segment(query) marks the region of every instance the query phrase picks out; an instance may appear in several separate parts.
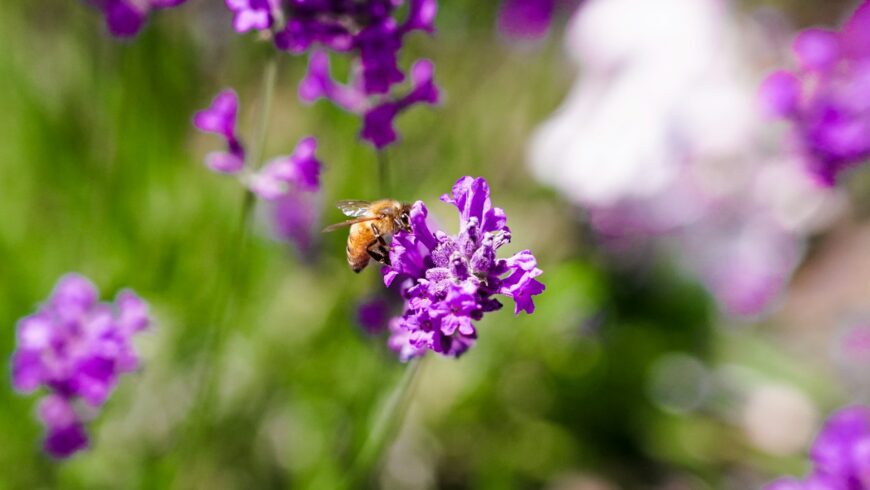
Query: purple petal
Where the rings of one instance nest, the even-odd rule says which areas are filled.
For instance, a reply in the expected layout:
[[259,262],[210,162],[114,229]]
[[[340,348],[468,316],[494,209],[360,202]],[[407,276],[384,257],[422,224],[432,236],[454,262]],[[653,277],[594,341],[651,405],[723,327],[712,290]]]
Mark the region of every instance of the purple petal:
[[856,10],[844,26],[841,33],[841,42],[846,55],[856,59],[866,59],[870,58],[870,2],[865,0]]
[[55,314],[66,319],[72,319],[80,316],[90,309],[94,307],[98,299],[98,291],[92,282],[86,278],[78,274],[72,274],[64,275],[58,282],[53,292],[50,300],[50,304]]
[[499,31],[510,38],[523,39],[535,39],[545,36],[549,29],[552,21],[555,6],[555,0],[504,0],[499,11],[498,24]]
[[783,70],[771,73],[762,83],[759,92],[759,99],[765,112],[771,115],[779,117],[785,117],[791,115],[797,110],[799,102],[801,89],[801,82],[793,73]]
[[195,114],[193,122],[195,127],[200,130],[206,132],[215,133],[222,136],[229,141],[235,140],[235,130],[238,107],[238,97],[235,91],[231,89],[222,91],[213,99],[212,103],[207,109],[200,111]]
[[404,32],[415,30],[422,30],[430,33],[434,32],[434,24],[438,6],[436,0],[410,0],[408,18],[403,27]]
[[793,50],[802,69],[812,71],[823,71],[829,69],[838,61],[840,50],[838,35],[833,32],[821,29],[806,29],[797,36],[793,44]]
[[851,464],[850,458],[852,446],[859,440],[870,435],[870,409],[860,406],[854,406],[840,410],[830,417],[819,434],[811,450],[811,457],[819,468],[829,474],[843,474],[847,473]]
[[75,424],[62,428],[50,429],[44,441],[44,448],[46,452],[57,458],[66,458],[79,451],[87,448],[88,444],[88,438],[81,424]]
[[228,174],[234,174],[240,172],[244,167],[244,160],[238,156],[228,152],[212,152],[206,156],[205,163],[208,168],[216,172]]

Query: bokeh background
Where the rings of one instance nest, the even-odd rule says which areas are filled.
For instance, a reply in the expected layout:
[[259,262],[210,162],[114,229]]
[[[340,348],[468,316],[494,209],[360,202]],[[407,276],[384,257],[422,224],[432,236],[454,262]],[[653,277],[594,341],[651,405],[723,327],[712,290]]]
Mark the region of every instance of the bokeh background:
[[[806,450],[826,412],[869,395],[866,322],[870,326],[870,233],[867,171],[857,170],[834,192],[836,204],[814,227],[788,230],[788,244],[764,257],[792,256],[761,306],[729,303],[698,271],[711,264],[740,272],[749,265],[715,249],[722,232],[716,219],[695,227],[690,238],[669,232],[605,233],[589,201],[553,183],[571,172],[537,163],[533,148],[541,127],[568,98],[606,72],[573,60],[574,4],[562,5],[548,34],[534,41],[510,39],[497,30],[498,1],[442,0],[436,36],[413,35],[402,59],[431,58],[444,96],[439,108],[415,108],[398,119],[402,140],[389,148],[391,198],[424,201],[449,231],[456,216],[436,199],[464,174],[488,179],[495,204],[505,209],[515,238],[506,253],[528,248],[537,256],[546,288],[533,315],[490,314],[480,323],[478,344],[459,360],[429,356],[404,422],[365,486],[394,489],[444,488],[590,490],[641,489],[750,489],[782,474],[803,474]],[[253,132],[264,64],[273,51],[268,43],[232,32],[229,13],[219,0],[191,0],[181,8],[159,13],[133,43],[109,38],[97,11],[78,1],[5,0],[0,9],[0,357],[8,359],[14,349],[16,320],[33,311],[62,273],[77,270],[96,281],[105,299],[130,286],[150,302],[156,326],[138,339],[145,368],[125,379],[90,429],[93,448],[66,461],[54,461],[40,451],[41,427],[34,414],[36,397],[15,394],[4,362],[0,395],[0,488],[337,488],[405,367],[378,336],[367,335],[356,323],[356,306],[382,290],[374,266],[355,276],[346,266],[342,233],[319,236],[313,252],[301,254],[292,245],[269,237],[265,214],[258,212],[248,250],[232,253],[243,195],[237,183],[209,172],[201,163],[216,141],[193,130],[190,116],[224,86],[240,92],[242,133]],[[288,154],[301,136],[316,135],[325,167],[319,203],[322,225],[342,219],[331,203],[340,199],[381,197],[376,154],[358,139],[359,120],[326,103],[302,106],[295,95],[307,60],[283,54],[265,154]],[[725,80],[738,70],[748,99],[771,67],[788,63],[787,45],[795,30],[813,24],[836,25],[855,4],[847,1],[752,1],[718,2],[716,33],[741,45],[705,53],[711,61],[730,55]],[[609,133],[586,132],[581,111],[576,136],[613,145],[614,151],[635,144],[646,127],[603,122]],[[697,139],[726,132],[734,112],[699,102],[689,107],[717,121],[704,127],[687,118]],[[651,177],[643,147],[629,180],[643,187]],[[193,400],[203,380],[214,378],[216,396],[207,408]],[[651,72],[655,81],[681,75],[679,56]],[[631,45],[637,19],[605,27]],[[231,290],[232,303],[216,327],[215,297]],[[740,153],[741,165],[763,165],[776,143],[762,143],[764,158]],[[648,119],[647,105],[627,103],[625,122]],[[742,171],[721,151],[718,179]],[[776,142],[777,123],[760,119],[758,125]],[[727,217],[738,225],[758,214],[751,211]],[[596,37],[582,39],[588,62]],[[775,194],[781,181],[769,178],[767,192]],[[210,352],[213,336],[221,335],[220,351]]]

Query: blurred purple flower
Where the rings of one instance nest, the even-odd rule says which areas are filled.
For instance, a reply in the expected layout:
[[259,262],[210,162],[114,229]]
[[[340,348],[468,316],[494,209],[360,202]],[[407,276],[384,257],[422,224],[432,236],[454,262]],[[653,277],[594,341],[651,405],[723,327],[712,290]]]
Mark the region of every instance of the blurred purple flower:
[[68,274],[59,280],[51,296],[36,313],[20,320],[17,329],[17,348],[12,359],[13,386],[20,392],[29,393],[43,386],[52,393],[40,402],[39,414],[47,430],[44,449],[54,456],[65,457],[85,447],[88,441],[84,428],[84,422],[73,407],[79,400],[93,407],[101,406],[117,384],[119,375],[137,369],[139,362],[132,344],[132,336],[148,327],[149,321],[147,305],[134,293],[126,290],[119,293],[114,304],[99,303],[97,289],[87,278],[76,274]]
[[327,98],[343,109],[362,115],[363,125],[360,134],[361,138],[369,142],[377,148],[381,149],[396,141],[398,137],[394,125],[395,118],[401,113],[418,103],[434,105],[439,102],[440,93],[434,82],[434,65],[429,59],[418,60],[411,68],[411,87],[409,92],[400,97],[369,97],[361,87],[350,85],[343,85],[336,82],[330,77],[328,55],[324,52],[316,52],[311,55],[308,74],[299,86],[300,98],[308,102],[313,102],[321,98]]
[[300,98],[308,103],[323,98],[331,100],[338,106],[365,118],[362,137],[380,149],[397,139],[391,122],[398,113],[416,103],[423,102],[433,104],[437,102],[438,92],[431,78],[434,69],[430,60],[420,60],[411,67],[411,92],[403,97],[393,94],[393,87],[405,81],[405,75],[398,65],[398,58],[406,35],[415,31],[434,32],[434,23],[437,7],[437,0],[409,0],[406,18],[400,22],[396,14],[406,2],[402,0],[372,0],[361,2],[343,2],[291,0],[288,5],[286,27],[276,34],[275,41],[279,48],[300,54],[315,46],[349,54],[352,59],[351,78],[345,85],[332,79],[329,68],[329,56],[325,51],[316,50],[311,53],[308,72],[299,89]]
[[107,26],[111,34],[117,37],[133,37],[142,29],[151,11],[161,9],[175,7],[187,1],[185,0],[89,0],[91,4],[102,11]]
[[398,138],[394,126],[394,120],[399,113],[418,103],[423,103],[433,105],[439,102],[439,91],[433,82],[434,64],[428,60],[420,60],[413,65],[411,72],[411,81],[412,87],[409,93],[395,100],[383,102],[366,111],[364,115],[361,136],[364,140],[371,142],[376,148],[380,149],[392,143]]
[[809,476],[803,480],[788,478],[778,480],[767,485],[764,490],[858,490],[870,488],[870,409],[863,406],[853,406],[838,410],[828,420],[818,435],[810,451],[810,457],[814,466]]
[[377,334],[382,332],[387,329],[387,326],[390,319],[390,306],[388,301],[384,297],[378,296],[364,301],[358,304],[356,311],[356,319],[358,324],[362,327],[364,331],[370,334]]
[[520,39],[536,39],[544,36],[549,30],[553,17],[556,4],[556,0],[504,0],[501,5],[498,17],[498,28],[501,33],[511,38]]
[[307,137],[300,141],[291,155],[279,157],[266,164],[262,169],[246,177],[248,188],[266,203],[275,235],[280,239],[293,242],[303,253],[311,250],[313,229],[317,218],[316,206],[312,198],[320,189],[320,174],[322,165],[315,155],[317,144],[315,137]]
[[402,360],[421,355],[430,350],[448,356],[458,357],[472,345],[478,335],[472,321],[480,320],[484,313],[500,309],[503,305],[492,296],[499,293],[515,300],[515,314],[534,311],[533,296],[544,292],[544,285],[536,279],[541,273],[534,256],[526,249],[507,259],[497,259],[496,250],[510,241],[511,236],[503,209],[491,206],[489,186],[483,178],[462,177],[453,187],[451,195],[443,195],[440,200],[456,206],[460,214],[460,233],[452,237],[441,231],[431,231],[426,221],[428,210],[422,202],[415,202],[411,212],[411,233],[399,232],[394,236],[390,250],[391,265],[384,268],[384,282],[388,287],[396,280],[402,281],[402,295],[406,302],[406,313],[390,322],[390,347],[399,353]]
[[870,1],[864,1],[839,32],[813,28],[801,32],[794,41],[793,49],[799,68],[794,72],[780,70],[771,74],[760,86],[760,100],[771,115],[786,119],[791,123],[795,137],[803,148],[811,172],[825,185],[833,185],[839,173],[848,168],[866,162],[870,157],[870,38]]
[[195,114],[193,120],[194,126],[201,131],[216,134],[224,138],[227,144],[227,152],[213,152],[206,157],[206,165],[213,171],[230,174],[239,172],[244,168],[245,151],[236,134],[236,130],[238,106],[238,97],[235,91],[230,88],[222,91],[214,98],[210,107]]

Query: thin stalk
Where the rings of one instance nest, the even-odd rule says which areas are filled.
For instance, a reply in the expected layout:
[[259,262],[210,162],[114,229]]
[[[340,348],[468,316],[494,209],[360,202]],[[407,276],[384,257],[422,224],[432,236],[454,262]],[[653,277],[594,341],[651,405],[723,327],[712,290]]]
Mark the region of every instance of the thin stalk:
[[389,160],[385,149],[380,149],[377,151],[378,171],[378,175],[380,198],[389,198],[391,191],[391,184],[390,179],[391,175],[389,165]]
[[[255,199],[252,192],[245,190],[242,200],[239,221],[233,236],[227,243],[224,253],[224,263],[230,267],[228,283],[219,282],[215,296],[214,308],[209,319],[213,327],[207,333],[204,342],[204,352],[202,380],[198,385],[191,414],[195,418],[193,426],[189,428],[194,434],[186,433],[187,448],[192,450],[191,444],[204,432],[214,407],[217,390],[219,370],[218,364],[227,329],[231,323],[234,310],[233,306],[238,303],[238,293],[247,267],[246,252],[248,247],[250,226],[249,222]],[[267,62],[264,70],[259,124],[257,128],[253,146],[247,160],[250,168],[256,168],[264,153],[271,114],[271,108],[277,77],[277,59],[273,54]]]
[[364,485],[365,481],[371,474],[380,460],[384,449],[395,438],[402,427],[423,369],[424,359],[413,359],[408,364],[402,377],[380,408],[371,426],[368,437],[354,461],[348,474],[347,483],[349,488],[358,488]]

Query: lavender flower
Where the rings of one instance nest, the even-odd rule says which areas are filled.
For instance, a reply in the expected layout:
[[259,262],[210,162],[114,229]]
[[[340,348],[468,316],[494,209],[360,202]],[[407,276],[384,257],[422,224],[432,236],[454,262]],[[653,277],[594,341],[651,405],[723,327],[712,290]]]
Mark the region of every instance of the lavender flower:
[[293,242],[301,252],[311,251],[312,231],[317,220],[316,204],[313,199],[320,188],[320,173],[322,165],[315,155],[317,143],[314,137],[308,137],[301,140],[292,154],[274,159],[262,169],[247,178],[248,188],[266,202],[274,233],[279,239]]
[[484,313],[500,309],[503,305],[492,296],[499,293],[515,300],[515,313],[535,311],[532,296],[542,293],[545,286],[536,279],[542,272],[537,266],[535,257],[526,249],[507,259],[497,259],[496,250],[510,241],[511,235],[503,210],[492,206],[488,184],[483,178],[462,177],[453,187],[452,196],[444,195],[441,200],[456,206],[460,213],[460,233],[454,236],[438,231],[431,231],[426,221],[428,210],[422,202],[415,202],[411,212],[411,233],[398,232],[393,239],[390,255],[392,265],[384,268],[384,282],[389,287],[395,280],[403,281],[402,294],[406,302],[405,314],[390,321],[391,336],[388,344],[405,360],[422,355],[429,350],[445,355],[458,357],[472,345],[478,336],[473,321],[480,320]]
[[398,68],[397,57],[407,34],[419,30],[434,32],[433,24],[437,8],[436,0],[409,0],[407,18],[400,24],[395,17],[405,2],[401,0],[334,1],[287,0],[286,5],[286,25],[275,37],[276,45],[281,49],[298,54],[306,51],[314,45],[320,45],[339,52],[353,52],[360,61],[363,86],[367,94],[387,94],[391,85],[402,82],[405,77]]
[[88,279],[75,273],[61,277],[47,302],[34,314],[20,320],[17,329],[17,348],[12,359],[13,386],[20,392],[30,393],[42,386],[52,393],[42,399],[39,406],[39,415],[46,428],[45,450],[56,457],[66,457],[88,446],[88,437],[84,430],[84,419],[75,405],[82,403],[91,407],[101,407],[117,384],[120,374],[136,370],[140,363],[131,343],[133,335],[145,329],[150,322],[147,305],[132,291],[124,290],[117,295],[114,305],[98,302],[98,291]]
[[764,490],[858,490],[870,488],[870,409],[862,406],[852,406],[838,411],[831,416],[817,437],[809,455],[815,466],[809,476],[803,480],[788,478],[778,480],[766,486]]
[[150,14],[154,10],[175,7],[185,2],[187,0],[90,0],[91,4],[102,11],[107,26],[111,34],[117,37],[133,37],[141,30]]
[[195,127],[202,131],[217,134],[224,138],[227,144],[227,151],[210,153],[206,158],[206,166],[217,172],[232,174],[241,171],[244,165],[245,151],[236,134],[236,130],[238,106],[238,97],[234,90],[228,89],[222,91],[214,98],[210,107],[195,114],[193,121]]
[[395,118],[401,113],[418,103],[434,105],[439,102],[440,93],[434,82],[434,64],[429,60],[419,60],[411,68],[411,89],[405,95],[397,97],[369,97],[357,80],[345,85],[335,82],[330,75],[328,55],[324,52],[314,52],[310,59],[308,74],[300,85],[299,94],[304,101],[313,102],[321,98],[329,99],[338,106],[350,112],[361,114],[363,118],[363,126],[360,134],[361,138],[373,144],[376,148],[381,149],[396,141],[398,137],[394,125]]
[[762,102],[770,113],[791,122],[796,138],[803,149],[811,172],[824,184],[833,185],[839,173],[845,169],[865,162],[870,156],[870,38],[870,1],[865,1],[838,32],[814,28],[801,32],[794,41],[793,49],[799,65],[796,71],[780,70],[773,73],[762,84],[760,94]]
[[320,173],[322,165],[315,155],[317,143],[314,137],[306,137],[299,142],[291,155],[274,158],[261,169],[256,171],[246,167],[244,148],[236,132],[238,97],[234,91],[229,89],[221,92],[216,96],[209,108],[196,113],[192,122],[199,130],[220,135],[227,143],[227,151],[213,152],[206,157],[206,165],[215,172],[234,175],[243,185],[265,202],[274,233],[279,239],[294,242],[302,252],[310,250],[312,243],[312,233],[317,217],[316,208],[313,197],[320,189]]

